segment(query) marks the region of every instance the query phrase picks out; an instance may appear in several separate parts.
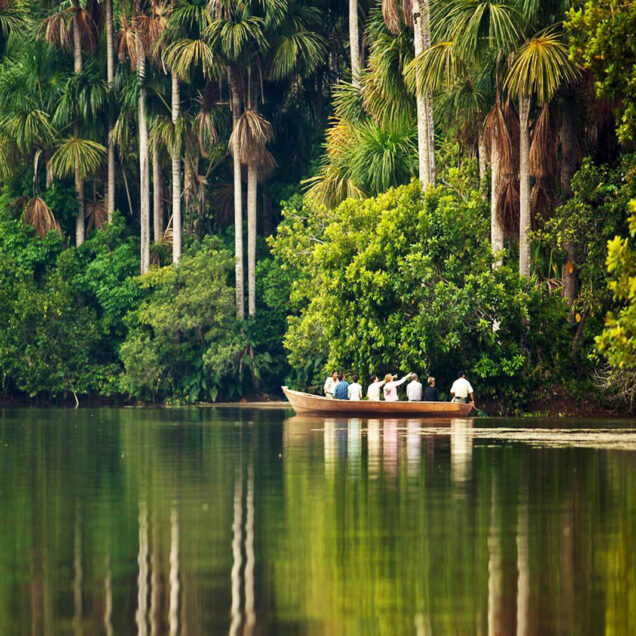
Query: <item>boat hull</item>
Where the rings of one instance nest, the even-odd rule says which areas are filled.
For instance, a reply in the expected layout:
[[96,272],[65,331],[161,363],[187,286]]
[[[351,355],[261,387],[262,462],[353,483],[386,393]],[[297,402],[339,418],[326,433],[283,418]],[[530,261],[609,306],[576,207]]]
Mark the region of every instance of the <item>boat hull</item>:
[[392,402],[362,400],[358,401],[331,399],[288,389],[283,385],[283,392],[297,414],[307,414],[339,416],[344,415],[369,415],[379,417],[419,417],[456,418],[469,417],[473,407],[469,404],[447,402],[427,402],[423,401],[415,402],[402,401]]

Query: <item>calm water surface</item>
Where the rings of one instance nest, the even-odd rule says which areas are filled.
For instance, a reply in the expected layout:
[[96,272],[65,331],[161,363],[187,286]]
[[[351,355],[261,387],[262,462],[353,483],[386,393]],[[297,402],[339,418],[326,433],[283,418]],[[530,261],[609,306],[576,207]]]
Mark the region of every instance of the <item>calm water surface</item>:
[[[104,409],[96,410],[12,410],[0,411],[0,634],[632,634],[636,633],[636,432],[633,421],[466,420],[427,423],[416,420],[318,419],[292,417],[289,411],[208,409],[195,410]],[[591,428],[613,429],[596,435]]]

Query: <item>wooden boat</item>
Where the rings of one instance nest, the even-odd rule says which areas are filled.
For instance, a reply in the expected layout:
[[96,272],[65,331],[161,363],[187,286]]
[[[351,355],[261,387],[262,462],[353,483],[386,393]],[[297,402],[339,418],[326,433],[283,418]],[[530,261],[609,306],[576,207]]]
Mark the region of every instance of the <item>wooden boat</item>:
[[292,390],[283,385],[282,389],[286,397],[297,414],[309,414],[339,416],[352,415],[366,415],[378,417],[425,417],[448,418],[464,418],[470,415],[472,408],[470,404],[447,402],[431,402],[421,401],[415,402],[401,401],[391,402],[362,400],[358,401],[332,399]]

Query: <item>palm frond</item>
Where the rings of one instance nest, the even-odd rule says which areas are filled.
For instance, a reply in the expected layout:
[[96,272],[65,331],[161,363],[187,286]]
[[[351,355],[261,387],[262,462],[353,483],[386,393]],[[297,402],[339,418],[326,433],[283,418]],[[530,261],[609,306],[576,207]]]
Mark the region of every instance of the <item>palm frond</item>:
[[456,55],[455,42],[449,41],[437,43],[425,50],[412,60],[404,69],[404,77],[407,88],[412,92],[422,94],[428,92],[438,91],[453,84],[461,72],[461,64]]
[[259,162],[263,159],[262,155],[265,150],[265,145],[273,138],[273,130],[271,125],[262,115],[255,111],[250,109],[246,109],[238,120],[229,140],[229,148],[231,152],[237,140],[238,142],[241,163],[246,164],[254,161]]
[[54,173],[59,177],[69,177],[77,174],[82,179],[97,173],[106,155],[106,149],[103,145],[88,139],[83,139],[74,137],[70,137],[62,142],[51,158],[51,162]]
[[205,40],[182,39],[174,43],[167,48],[165,56],[166,63],[173,73],[175,73],[180,80],[188,81],[193,71],[198,68],[202,71],[203,75],[208,78],[222,75],[223,69],[219,61],[215,56],[212,49]]
[[279,81],[296,73],[301,72],[306,75],[310,75],[323,60],[327,49],[325,39],[319,34],[311,31],[303,30],[292,33],[278,36],[272,40],[270,53],[268,75],[273,81]]
[[553,31],[545,31],[526,42],[517,53],[507,75],[504,86],[513,96],[536,96],[540,103],[548,103],[561,85],[576,82],[580,76],[580,69],[570,61],[567,48],[558,34]]
[[39,197],[34,197],[26,203],[24,210],[24,222],[34,228],[36,235],[43,237],[50,231],[54,231],[61,236],[61,229],[52,211],[43,199]]

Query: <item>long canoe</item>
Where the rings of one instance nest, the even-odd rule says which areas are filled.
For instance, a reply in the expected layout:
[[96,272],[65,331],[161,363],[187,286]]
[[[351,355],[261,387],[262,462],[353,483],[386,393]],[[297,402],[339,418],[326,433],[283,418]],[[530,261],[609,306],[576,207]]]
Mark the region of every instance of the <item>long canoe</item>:
[[374,415],[380,417],[405,417],[414,416],[418,417],[459,418],[469,417],[472,408],[470,404],[446,402],[431,402],[421,401],[415,402],[401,401],[393,402],[360,400],[354,401],[327,398],[292,390],[283,385],[282,389],[286,397],[297,414],[312,414],[337,416],[349,414],[364,415]]

